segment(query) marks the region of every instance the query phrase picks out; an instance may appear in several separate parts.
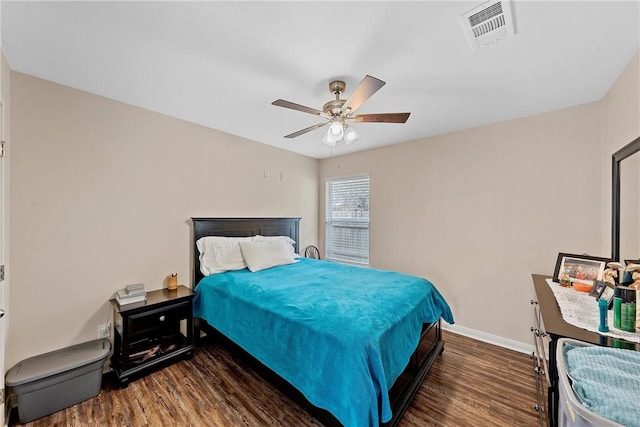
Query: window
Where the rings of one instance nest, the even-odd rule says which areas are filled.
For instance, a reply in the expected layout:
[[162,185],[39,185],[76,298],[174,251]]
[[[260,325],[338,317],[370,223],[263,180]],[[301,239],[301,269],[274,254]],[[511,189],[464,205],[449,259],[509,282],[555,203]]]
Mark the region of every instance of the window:
[[327,180],[325,190],[325,258],[333,260],[364,264],[369,264],[369,216],[370,176],[353,177]]

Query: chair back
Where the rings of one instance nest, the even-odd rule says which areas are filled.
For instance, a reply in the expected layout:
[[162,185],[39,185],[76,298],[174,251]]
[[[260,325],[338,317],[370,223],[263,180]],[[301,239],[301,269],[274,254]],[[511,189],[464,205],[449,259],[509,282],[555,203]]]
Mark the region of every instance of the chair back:
[[305,247],[305,251],[304,254],[305,258],[317,259],[321,259],[319,251],[317,247],[312,245]]

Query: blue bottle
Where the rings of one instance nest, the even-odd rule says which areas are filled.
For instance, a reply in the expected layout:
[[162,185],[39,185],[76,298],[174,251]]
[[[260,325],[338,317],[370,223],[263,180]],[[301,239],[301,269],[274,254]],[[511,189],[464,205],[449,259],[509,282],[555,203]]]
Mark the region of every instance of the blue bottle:
[[601,332],[607,332],[609,331],[608,322],[608,305],[609,305],[608,301],[607,301],[603,299],[599,300],[599,306],[600,322],[598,330]]

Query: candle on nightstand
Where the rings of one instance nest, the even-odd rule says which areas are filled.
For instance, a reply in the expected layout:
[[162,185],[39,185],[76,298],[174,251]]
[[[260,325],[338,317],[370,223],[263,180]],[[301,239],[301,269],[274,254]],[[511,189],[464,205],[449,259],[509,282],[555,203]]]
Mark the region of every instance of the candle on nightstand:
[[168,286],[167,286],[169,290],[176,290],[178,285],[178,282],[177,273],[173,273],[172,275],[168,277]]

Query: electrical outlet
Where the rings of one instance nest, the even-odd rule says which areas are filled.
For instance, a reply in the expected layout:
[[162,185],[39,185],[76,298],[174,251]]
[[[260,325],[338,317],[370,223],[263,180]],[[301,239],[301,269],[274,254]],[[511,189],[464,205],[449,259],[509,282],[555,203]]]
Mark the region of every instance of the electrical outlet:
[[101,338],[106,338],[110,337],[111,333],[111,325],[112,324],[108,323],[107,324],[103,324],[98,326],[98,337]]

